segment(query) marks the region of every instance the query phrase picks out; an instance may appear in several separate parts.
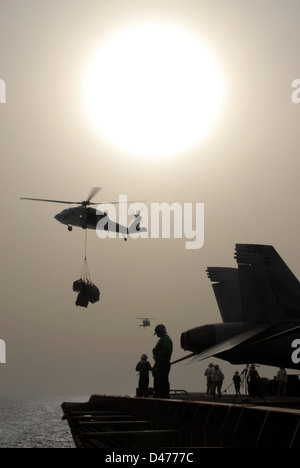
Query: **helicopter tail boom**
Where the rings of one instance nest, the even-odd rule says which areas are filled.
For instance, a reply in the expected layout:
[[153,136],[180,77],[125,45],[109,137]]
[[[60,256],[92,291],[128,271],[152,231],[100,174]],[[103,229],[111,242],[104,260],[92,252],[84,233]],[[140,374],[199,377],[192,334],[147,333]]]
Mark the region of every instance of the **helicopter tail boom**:
[[142,226],[142,228],[140,225],[142,218],[140,215],[136,215],[135,218],[130,225],[127,230],[127,234],[136,234],[142,232],[147,232],[147,231],[146,227]]

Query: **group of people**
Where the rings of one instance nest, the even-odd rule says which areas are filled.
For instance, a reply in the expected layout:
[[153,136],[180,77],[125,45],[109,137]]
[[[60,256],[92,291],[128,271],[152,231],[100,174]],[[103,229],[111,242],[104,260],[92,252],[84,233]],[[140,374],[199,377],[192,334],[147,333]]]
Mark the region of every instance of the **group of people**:
[[[246,378],[248,386],[248,390],[249,396],[254,398],[258,395],[260,398],[264,398],[262,386],[261,384],[262,380],[254,364],[252,364],[249,369]],[[278,369],[276,377],[277,385],[277,390],[276,397],[278,398],[285,397],[286,395],[287,386],[288,378],[286,370],[283,366]]]
[[206,390],[207,395],[213,395],[214,400],[216,396],[216,391],[218,394],[219,399],[221,399],[221,395],[222,395],[221,391],[224,378],[224,375],[220,368],[218,364],[214,364],[210,363],[204,374],[206,376],[207,380],[207,392]]
[[[155,327],[154,335],[157,335],[159,339],[152,351],[154,362],[153,366],[149,363],[147,354],[142,354],[135,370],[139,373],[138,392],[138,396],[148,397],[149,375],[152,371],[154,382],[154,397],[159,398],[169,398],[170,389],[169,378],[171,356],[173,351],[173,343],[167,332],[166,328],[162,323]],[[207,380],[207,386],[206,393],[215,399],[217,394],[220,400],[222,395],[222,386],[224,379],[224,375],[218,364],[214,364],[210,363],[204,373]],[[257,370],[253,364],[248,368],[244,372],[248,369],[246,377],[248,388],[249,396],[254,398],[257,396],[262,397],[261,386],[261,379]],[[280,367],[276,375],[277,387],[277,398],[285,397],[288,379],[285,368]],[[236,394],[240,396],[241,376],[236,370],[232,378]]]
[[[214,364],[210,363],[204,374],[207,379],[207,389],[206,393],[213,396],[215,400],[216,390],[220,399],[221,397],[221,391],[224,375],[220,369],[218,364]],[[245,370],[249,396],[254,398],[258,396],[263,399],[263,394],[261,386],[261,382],[262,380],[254,364],[251,364],[251,366]],[[284,397],[286,396],[287,383],[288,381],[287,373],[284,367],[280,367],[276,375],[277,387],[277,398]],[[240,394],[240,390],[242,379],[238,371],[235,371],[232,380],[233,380],[236,396]]]
[[[210,363],[204,374],[207,379],[207,395],[213,395],[214,399],[215,399],[217,393],[220,399],[222,394],[221,391],[224,378],[224,375],[220,368],[218,364],[214,364]],[[260,379],[259,375],[253,363],[248,371],[247,378],[246,376],[250,396],[255,397],[256,395],[260,395],[260,389],[259,385]],[[240,395],[240,389],[242,380],[240,375],[238,371],[235,371],[232,379],[233,381],[236,395]]]
[[154,398],[169,398],[170,387],[169,380],[169,374],[171,365],[170,362],[173,349],[173,344],[171,339],[167,333],[166,327],[162,324],[158,324],[155,328],[154,334],[158,336],[159,339],[152,351],[154,362],[153,366],[149,363],[147,354],[142,354],[140,360],[137,364],[135,370],[139,373],[138,390],[138,396],[148,397],[149,377],[150,372],[152,372],[154,383]]

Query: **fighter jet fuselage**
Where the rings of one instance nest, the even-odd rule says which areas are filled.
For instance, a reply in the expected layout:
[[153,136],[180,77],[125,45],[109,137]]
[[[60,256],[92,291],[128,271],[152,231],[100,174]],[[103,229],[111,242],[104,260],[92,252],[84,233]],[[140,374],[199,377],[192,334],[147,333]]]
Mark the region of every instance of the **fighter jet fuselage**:
[[185,350],[191,351],[200,361],[214,355],[235,364],[244,364],[255,363],[296,369],[300,369],[300,283],[280,257],[273,246],[259,245],[237,244],[235,257],[239,268],[207,267],[207,273],[213,284],[213,288],[223,321],[222,323],[203,325],[181,333],[181,347]]
[[284,323],[255,324],[241,323],[222,323],[200,326],[182,333],[181,336],[181,347],[185,350],[191,351],[192,353],[199,354],[198,359],[202,360],[213,355],[225,360],[233,364],[246,364],[254,362],[260,364],[275,366],[279,366],[296,369],[300,369],[300,325],[293,322],[288,322]]

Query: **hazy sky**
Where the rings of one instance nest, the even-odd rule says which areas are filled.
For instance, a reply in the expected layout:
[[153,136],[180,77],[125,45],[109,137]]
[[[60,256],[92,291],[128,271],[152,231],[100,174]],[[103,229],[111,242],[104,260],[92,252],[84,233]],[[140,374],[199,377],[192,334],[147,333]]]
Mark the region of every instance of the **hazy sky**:
[[[292,101],[292,82],[300,77],[300,4],[298,0],[226,0],[158,0],[0,0],[0,78],[6,84],[6,103],[0,105],[1,194],[1,293],[0,338],[6,341],[7,363],[0,366],[0,396],[41,394],[88,395],[93,393],[134,394],[137,383],[135,366],[141,354],[147,353],[152,363],[152,350],[157,340],[152,331],[157,323],[164,323],[174,343],[174,360],[186,354],[180,347],[180,332],[199,325],[222,322],[211,286],[205,272],[206,266],[236,266],[233,256],[235,243],[273,244],[296,276],[300,278],[299,229],[299,197],[300,105]],[[138,157],[109,144],[93,128],[84,107],[81,80],[91,54],[104,38],[127,25],[142,24],[149,19],[178,26],[198,37],[213,53],[222,72],[224,87],[224,101],[221,115],[209,134],[193,148],[167,158]],[[72,282],[80,277],[84,253],[84,231],[76,227],[70,232],[53,218],[65,205],[21,201],[20,196],[68,200],[84,200],[94,186],[104,187],[94,201],[118,200],[119,194],[126,194],[129,200],[145,200],[149,203],[205,203],[205,240],[202,249],[186,250],[185,239],[99,239],[93,230],[88,232],[88,262],[93,282],[101,289],[101,300],[85,309],[75,306],[76,295],[72,290]],[[170,377],[172,387],[195,391],[204,389],[204,371],[209,361],[187,365],[185,361],[173,368]],[[225,386],[230,384],[234,371],[243,369],[212,358],[219,362],[226,375]],[[149,328],[143,329],[135,317],[156,317]],[[262,367],[261,375],[274,376],[272,369]]]

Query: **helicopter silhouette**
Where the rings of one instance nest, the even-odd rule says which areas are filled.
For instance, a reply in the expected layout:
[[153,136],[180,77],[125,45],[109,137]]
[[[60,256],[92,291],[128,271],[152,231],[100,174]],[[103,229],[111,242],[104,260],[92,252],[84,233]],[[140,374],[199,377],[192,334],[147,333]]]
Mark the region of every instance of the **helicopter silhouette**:
[[35,198],[21,197],[21,200],[41,201],[44,202],[59,203],[71,205],[75,204],[80,206],[65,209],[53,217],[61,223],[67,225],[68,231],[72,231],[73,227],[80,227],[84,229],[98,229],[122,234],[125,241],[127,240],[127,235],[139,232],[145,232],[147,228],[139,226],[142,219],[139,212],[134,214],[135,218],[128,228],[110,219],[109,218],[107,212],[90,207],[91,205],[112,204],[117,204],[121,202],[91,202],[91,199],[100,191],[101,187],[93,187],[87,199],[81,202],[59,200],[55,200]]
[[150,320],[155,319],[155,317],[150,317],[150,319],[148,318],[134,317],[140,320],[142,320],[142,324],[138,325],[145,328],[146,327],[150,327],[151,323],[150,325]]

